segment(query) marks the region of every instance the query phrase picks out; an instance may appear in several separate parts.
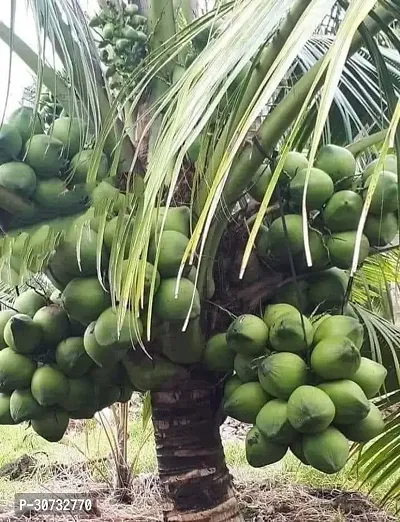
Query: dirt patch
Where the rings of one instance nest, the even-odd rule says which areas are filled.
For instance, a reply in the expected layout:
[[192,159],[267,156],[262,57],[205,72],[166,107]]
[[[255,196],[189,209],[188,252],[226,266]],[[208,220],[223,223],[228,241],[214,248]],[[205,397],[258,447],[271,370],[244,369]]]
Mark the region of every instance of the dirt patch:
[[[358,492],[322,489],[272,482],[268,484],[259,480],[244,480],[237,476],[235,483],[240,504],[246,522],[397,522],[397,518],[380,509],[370,500]],[[162,522],[162,516],[159,508],[161,499],[157,478],[153,475],[143,475],[134,481],[130,494],[132,499],[130,504],[120,504],[105,485],[97,487],[93,484],[91,490],[96,502],[96,509],[89,513],[78,516],[58,516],[53,518],[58,522],[88,520],[100,520],[104,522]],[[0,522],[41,522],[54,520],[48,516],[15,516],[10,510],[0,515]],[[52,491],[48,484],[46,489]],[[74,490],[72,484],[70,490]]]

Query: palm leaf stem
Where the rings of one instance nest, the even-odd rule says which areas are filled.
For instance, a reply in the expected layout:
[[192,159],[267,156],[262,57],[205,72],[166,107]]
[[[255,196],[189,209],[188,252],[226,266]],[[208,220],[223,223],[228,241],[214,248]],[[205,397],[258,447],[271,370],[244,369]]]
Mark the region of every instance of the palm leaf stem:
[[363,152],[367,149],[381,142],[385,139],[387,132],[387,128],[379,131],[368,136],[363,137],[352,143],[346,147],[351,153],[355,156]]

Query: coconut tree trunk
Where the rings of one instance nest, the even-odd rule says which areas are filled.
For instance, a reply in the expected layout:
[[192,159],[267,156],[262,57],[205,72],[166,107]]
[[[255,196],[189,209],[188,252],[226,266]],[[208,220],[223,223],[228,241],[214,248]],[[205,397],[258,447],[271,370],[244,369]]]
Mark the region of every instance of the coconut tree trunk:
[[164,522],[243,522],[235,495],[230,474],[226,466],[219,430],[219,423],[216,417],[215,398],[215,386],[203,381],[191,380],[173,390],[153,392],[151,398],[159,474],[164,496],[163,508]]

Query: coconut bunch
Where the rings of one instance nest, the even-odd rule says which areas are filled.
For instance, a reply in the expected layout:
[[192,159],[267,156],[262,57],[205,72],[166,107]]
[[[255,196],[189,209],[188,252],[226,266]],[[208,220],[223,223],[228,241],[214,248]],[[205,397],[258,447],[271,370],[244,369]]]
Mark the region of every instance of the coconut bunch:
[[[346,269],[351,267],[354,252],[356,233],[367,191],[376,161],[367,166],[362,175],[357,170],[356,161],[350,151],[342,147],[331,144],[322,147],[311,170],[308,182],[306,201],[309,223],[308,239],[313,265],[311,270],[321,270],[331,267]],[[258,255],[268,263],[278,267],[287,267],[290,255],[298,272],[309,271],[305,258],[301,208],[307,173],[308,161],[304,155],[295,151],[288,152],[273,198],[274,203],[280,198],[284,215],[273,209],[260,231],[256,242]],[[390,243],[398,231],[397,170],[396,156],[388,155],[379,175],[379,181],[373,195],[368,217],[362,237],[359,258],[360,265],[370,252],[370,247],[381,247]],[[257,201],[262,201],[272,176],[271,169],[264,164],[255,175],[249,193]]]
[[101,10],[90,20],[89,24],[94,30],[99,38],[97,44],[100,51],[100,57],[106,68],[105,75],[109,80],[110,89],[120,89],[126,80],[136,68],[146,55],[147,49],[147,18],[139,14],[139,9],[138,5],[134,3],[122,4],[122,8],[118,8],[114,2],[109,2],[106,8]]
[[343,315],[332,316],[326,313],[314,322],[289,304],[281,303],[267,306],[263,318],[248,314],[237,317],[225,332],[214,335],[208,342],[204,354],[203,362],[207,369],[231,375],[225,380],[224,395],[224,412],[237,420],[253,425],[246,437],[246,455],[250,466],[261,467],[279,461],[289,450],[304,463],[326,473],[336,473],[345,466],[349,453],[349,441],[368,442],[384,431],[384,424],[381,413],[371,400],[379,393],[387,373],[385,367],[360,353],[363,343],[363,327],[356,318]]

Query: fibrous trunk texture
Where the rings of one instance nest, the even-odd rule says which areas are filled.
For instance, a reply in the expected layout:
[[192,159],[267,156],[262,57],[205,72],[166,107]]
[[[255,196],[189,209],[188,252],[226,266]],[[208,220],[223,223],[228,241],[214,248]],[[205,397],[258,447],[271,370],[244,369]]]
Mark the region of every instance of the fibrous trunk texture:
[[230,474],[226,466],[219,430],[219,424],[216,419],[216,400],[214,391],[215,387],[204,381],[190,380],[176,389],[152,393],[152,413],[157,453],[159,474],[164,496],[163,510],[165,522],[243,522],[233,488]]

